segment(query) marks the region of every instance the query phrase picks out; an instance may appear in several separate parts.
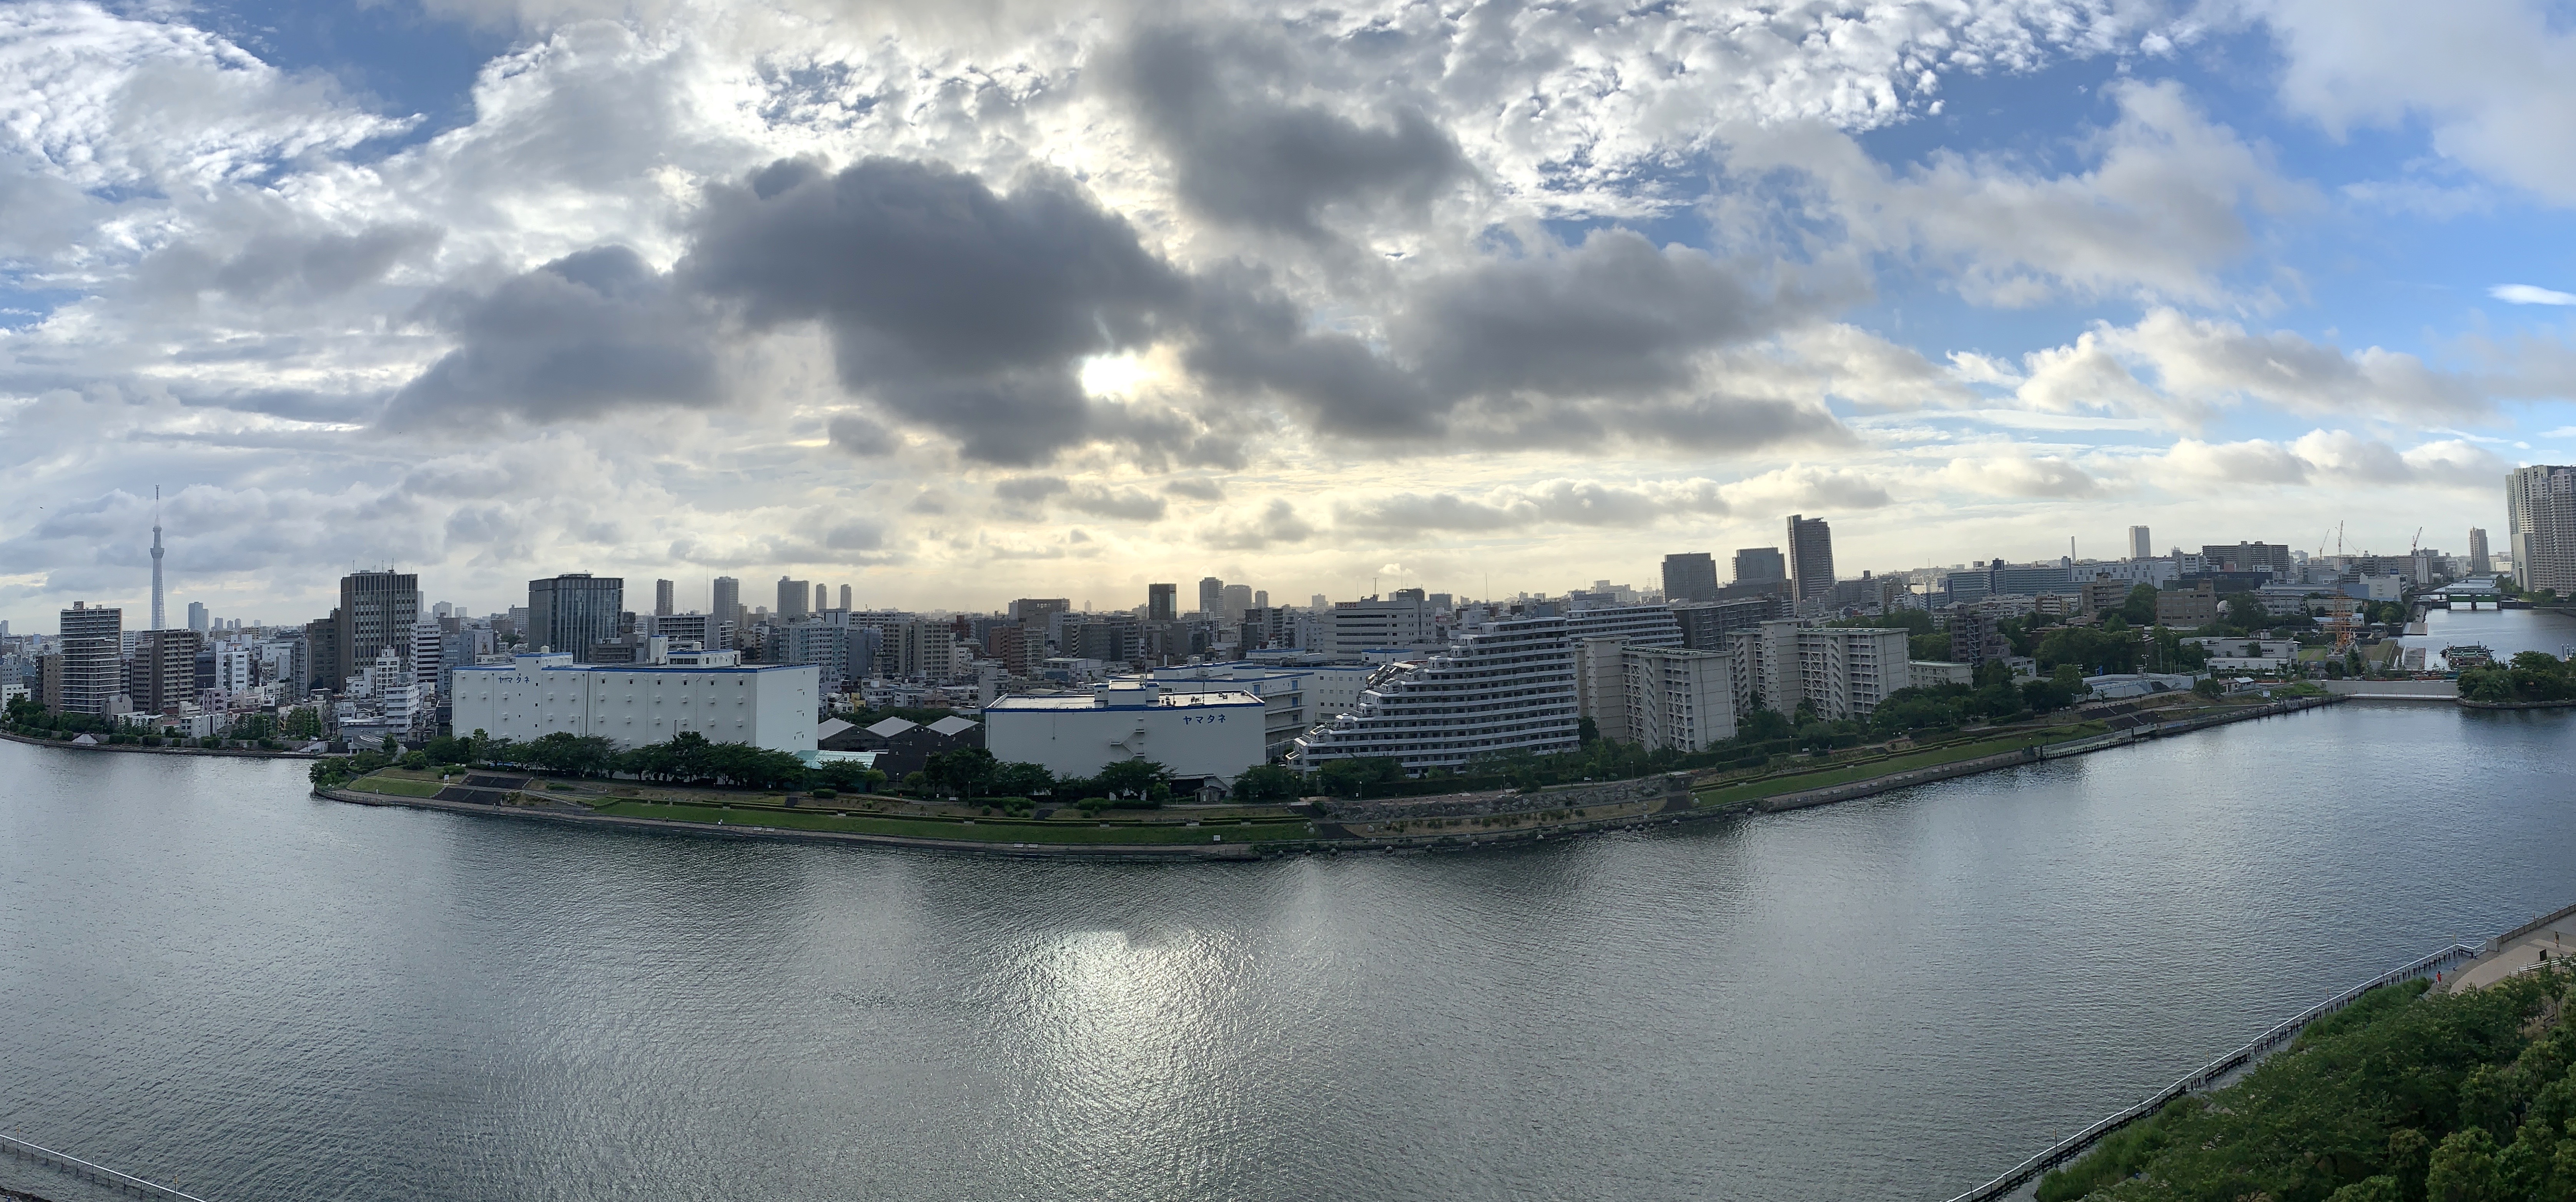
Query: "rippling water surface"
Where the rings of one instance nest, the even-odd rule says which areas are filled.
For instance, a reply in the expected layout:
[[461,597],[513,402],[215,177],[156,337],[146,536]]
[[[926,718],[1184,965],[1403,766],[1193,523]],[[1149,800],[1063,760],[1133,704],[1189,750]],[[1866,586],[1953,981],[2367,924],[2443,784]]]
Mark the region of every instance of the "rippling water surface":
[[310,800],[301,765],[86,754],[0,743],[0,1127],[226,1202],[285,1199],[687,1199],[1942,1198],[2340,987],[2458,936],[2482,935],[2576,898],[2576,716],[2362,702],[1812,811],[1466,855],[1297,859],[1251,865],[1086,865],[603,832]]

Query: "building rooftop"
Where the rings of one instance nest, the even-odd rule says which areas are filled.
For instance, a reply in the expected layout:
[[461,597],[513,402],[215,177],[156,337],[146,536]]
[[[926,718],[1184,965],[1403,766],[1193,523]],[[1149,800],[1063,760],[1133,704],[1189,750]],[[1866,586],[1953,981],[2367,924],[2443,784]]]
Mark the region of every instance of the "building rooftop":
[[1149,689],[1112,689],[1094,694],[1014,695],[997,699],[986,707],[986,712],[1074,711],[1159,708],[1173,709],[1212,706],[1267,707],[1258,695],[1242,691],[1221,691],[1190,693],[1165,693]]

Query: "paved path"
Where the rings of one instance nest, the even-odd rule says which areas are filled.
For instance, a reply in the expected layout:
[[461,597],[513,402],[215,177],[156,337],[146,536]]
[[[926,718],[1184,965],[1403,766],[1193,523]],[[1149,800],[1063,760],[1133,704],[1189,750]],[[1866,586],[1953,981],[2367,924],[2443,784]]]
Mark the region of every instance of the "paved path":
[[2517,971],[2530,967],[2543,959],[2556,960],[2576,952],[2576,915],[2567,915],[2477,959],[2454,974],[2446,974],[2442,987],[2453,992],[2490,985]]

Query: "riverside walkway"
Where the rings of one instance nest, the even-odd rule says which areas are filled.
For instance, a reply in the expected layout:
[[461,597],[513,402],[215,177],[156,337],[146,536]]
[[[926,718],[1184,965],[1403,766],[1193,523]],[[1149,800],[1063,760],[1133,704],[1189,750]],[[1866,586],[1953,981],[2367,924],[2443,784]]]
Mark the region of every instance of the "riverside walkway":
[[2491,949],[2443,980],[2442,988],[2449,992],[2482,988],[2548,961],[2560,960],[2576,949],[2576,904],[2536,918],[2490,941]]

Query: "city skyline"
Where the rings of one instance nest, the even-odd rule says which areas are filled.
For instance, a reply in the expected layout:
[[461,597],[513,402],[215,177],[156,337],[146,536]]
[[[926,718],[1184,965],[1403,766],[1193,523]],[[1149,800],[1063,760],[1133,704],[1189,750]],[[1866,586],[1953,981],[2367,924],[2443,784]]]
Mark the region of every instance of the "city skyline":
[[2506,523],[2495,485],[2517,465],[2576,461],[2566,319],[2576,288],[2560,225],[2576,184],[2548,149],[2567,109],[2549,63],[2576,41],[2530,4],[2468,5],[2477,36],[2424,49],[2386,22],[2290,4],[2213,19],[2195,9],[1786,11],[1753,26],[1668,5],[1603,25],[1551,8],[1505,39],[1463,14],[1354,11],[1322,23],[1257,6],[1185,21],[1157,9],[1000,4],[972,23],[928,7],[806,14],[796,0],[731,0],[675,9],[403,2],[280,22],[49,5],[12,24],[0,148],[15,184],[0,351],[0,614],[25,623],[81,598],[141,605],[153,485],[165,485],[169,590],[224,613],[314,611],[340,564],[395,561],[482,605],[541,575],[831,580],[893,607],[979,607],[1018,595],[1128,598],[1150,581],[1259,580],[1277,596],[1357,596],[1388,575],[1467,593],[1652,579],[1663,554],[1769,544],[1790,513],[1832,520],[1839,564],[1886,569],[2057,549],[2111,559],[2134,524],[2181,544],[2248,538],[2402,551],[2419,526],[2441,547]]

